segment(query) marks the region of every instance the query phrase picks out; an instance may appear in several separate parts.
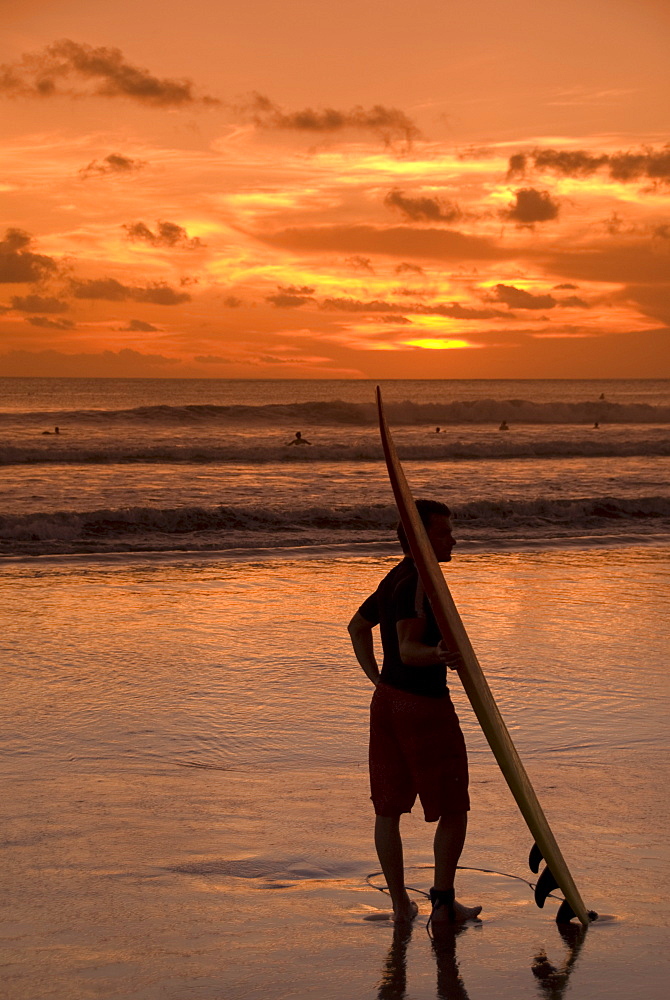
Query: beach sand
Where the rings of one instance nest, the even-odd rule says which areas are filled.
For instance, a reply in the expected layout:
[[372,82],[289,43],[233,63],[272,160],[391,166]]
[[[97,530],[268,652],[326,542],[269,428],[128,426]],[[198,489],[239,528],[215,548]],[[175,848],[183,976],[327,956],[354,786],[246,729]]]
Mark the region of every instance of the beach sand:
[[[421,914],[409,936],[395,935],[390,921],[365,919],[388,910],[388,898],[368,883],[383,885],[372,843],[366,767],[366,712],[371,690],[354,662],[343,626],[389,561],[379,556],[274,559],[244,563],[204,558],[24,561],[7,565],[2,581],[3,634],[8,666],[2,725],[5,794],[2,801],[3,993],[9,1000],[307,998],[450,998],[625,1000],[638,991],[650,1000],[666,996],[669,917],[667,874],[667,682],[662,661],[669,637],[661,631],[668,551],[634,548],[460,554],[448,574],[480,658],[586,904],[602,915],[587,931],[563,939],[553,919],[557,902],[537,910],[527,883],[530,838],[455,680],[454,696],[470,749],[473,810],[462,865],[521,877],[467,870],[459,875],[459,896],[483,907],[482,922],[432,943],[425,929],[427,900],[416,892]],[[426,893],[431,884],[431,827],[416,809],[403,820],[408,884]]]

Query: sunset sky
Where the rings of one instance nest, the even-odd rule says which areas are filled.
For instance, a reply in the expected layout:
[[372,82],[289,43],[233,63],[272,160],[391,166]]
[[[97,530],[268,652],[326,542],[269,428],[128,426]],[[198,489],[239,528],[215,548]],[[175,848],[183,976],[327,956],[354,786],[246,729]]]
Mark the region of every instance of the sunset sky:
[[318,0],[251,0],[237,4],[204,0],[3,0],[0,99],[3,121],[0,254],[0,374],[266,378],[670,377],[670,4],[665,0],[469,0]]

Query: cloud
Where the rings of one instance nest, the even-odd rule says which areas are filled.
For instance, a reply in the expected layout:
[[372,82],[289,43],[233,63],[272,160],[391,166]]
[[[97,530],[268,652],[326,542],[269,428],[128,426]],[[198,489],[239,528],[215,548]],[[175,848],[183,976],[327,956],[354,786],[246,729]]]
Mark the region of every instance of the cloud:
[[84,179],[95,176],[114,174],[120,175],[136,172],[146,166],[146,161],[134,160],[121,154],[113,154],[108,155],[101,161],[95,160],[90,163],[79,171],[79,175]]
[[332,225],[309,227],[292,227],[266,234],[255,233],[256,238],[271,245],[291,250],[312,252],[329,251],[364,254],[373,253],[405,258],[409,256],[439,260],[494,260],[512,258],[517,251],[503,247],[494,239],[468,235],[452,230],[429,228],[415,228],[410,226],[380,227],[369,225]]
[[537,148],[527,154],[514,154],[509,161],[508,178],[523,177],[530,167],[540,171],[550,171],[559,175],[578,178],[591,176],[602,168],[606,168],[613,180],[626,182],[644,179],[670,183],[670,143],[656,150],[650,147],[644,147],[638,152],[619,152],[611,154],[594,154],[584,150],[558,150],[551,148]]
[[515,204],[500,213],[503,217],[514,221],[521,226],[528,226],[538,222],[548,221],[557,218],[560,208],[559,204],[553,201],[548,191],[540,191],[533,188],[526,188],[515,191]]
[[196,97],[190,79],[157,78],[147,69],[131,65],[118,48],[96,47],[62,38],[38,52],[25,54],[14,64],[0,66],[0,92],[13,97],[48,97],[61,95],[78,96],[91,92],[84,89],[66,89],[73,79],[78,82],[87,81],[94,83],[93,95],[105,97],[124,97],[147,105],[159,107],[175,107],[200,103],[208,105],[221,103],[212,97]]
[[411,273],[421,274],[421,275],[425,274],[425,270],[421,266],[403,261],[394,268],[396,274]]
[[407,303],[397,304],[382,300],[367,301],[348,298],[339,298],[333,297],[324,299],[321,304],[321,308],[325,310],[376,314],[403,313],[419,315],[435,315],[466,320],[498,318],[509,319],[509,313],[494,309],[480,309],[465,307],[458,303],[435,303],[431,304],[415,303]]
[[174,305],[191,300],[191,296],[187,293],[177,292],[165,283],[155,283],[145,287],[127,286],[112,278],[103,279],[75,280],[71,284],[75,298],[110,301],[121,301],[132,300],[140,302],[147,302],[163,305]]
[[652,234],[653,237],[661,239],[670,239],[670,223],[664,223],[653,227]]
[[345,259],[345,263],[357,270],[365,271],[374,275],[375,272],[371,262],[370,258],[359,255],[354,255]]
[[187,231],[182,227],[175,223],[167,221],[158,221],[156,232],[154,233],[144,222],[140,222],[125,224],[121,227],[125,230],[129,240],[137,242],[145,242],[155,247],[179,247],[191,249],[196,249],[205,246],[198,237],[189,238]]
[[398,209],[410,221],[454,222],[462,216],[460,208],[454,203],[437,198],[425,197],[406,197],[400,189],[394,188],[384,197],[384,204],[388,207]]
[[78,377],[85,373],[86,377],[137,377],[143,375],[149,376],[158,372],[163,373],[166,368],[179,363],[178,359],[154,354],[144,354],[127,348],[116,351],[107,350],[103,352],[70,354],[54,350],[35,352],[20,350],[10,351],[2,357],[3,372],[14,375]]
[[57,271],[57,264],[52,258],[31,252],[28,248],[32,242],[31,235],[21,229],[9,228],[6,232],[5,239],[0,242],[0,283],[19,283],[38,282]]
[[494,291],[495,293],[493,297],[497,300],[503,302],[513,308],[532,309],[553,309],[557,304],[557,300],[550,295],[534,295],[524,290],[511,285],[501,284],[496,284]]
[[34,326],[45,328],[63,330],[74,328],[74,323],[71,321],[66,319],[54,320],[41,316],[33,316],[31,317],[27,317],[27,322]]
[[266,300],[279,308],[292,308],[301,306],[313,301],[314,288],[309,286],[301,286],[289,285],[287,286],[278,286],[278,293],[272,295],[266,296]]
[[575,290],[579,287],[572,283],[562,283],[554,286],[554,290]]
[[228,308],[240,308],[243,304],[243,300],[233,295],[228,295],[223,300],[223,305]]
[[16,296],[11,299],[12,308],[19,311],[48,313],[52,314],[65,312],[69,308],[68,304],[54,297],[43,297],[35,294],[31,294],[23,297]]
[[147,322],[136,319],[131,319],[127,327],[123,328],[126,332],[159,332],[159,328]]
[[367,110],[360,106],[344,111],[328,108],[317,110],[310,108],[288,113],[264,95],[255,92],[249,101],[241,110],[250,116],[254,123],[262,128],[320,133],[331,133],[351,129],[370,131],[382,138],[387,145],[397,140],[403,140],[409,144],[420,136],[419,127],[400,109],[376,105]]

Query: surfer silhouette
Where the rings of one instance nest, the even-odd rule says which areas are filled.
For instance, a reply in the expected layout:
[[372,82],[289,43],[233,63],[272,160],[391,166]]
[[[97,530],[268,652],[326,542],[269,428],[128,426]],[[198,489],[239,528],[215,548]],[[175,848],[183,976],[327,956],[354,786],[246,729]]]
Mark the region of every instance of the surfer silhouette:
[[505,420],[503,420],[500,425],[499,428],[500,431],[507,431],[509,430],[509,426]]
[[[411,922],[419,911],[405,889],[400,816],[411,811],[418,794],[427,822],[438,822],[434,838],[435,867],[431,920],[434,924],[462,922],[476,918],[482,907],[466,907],[455,900],[454,875],[465,840],[469,802],[467,757],[463,735],[449,695],[446,680],[447,668],[455,669],[461,662],[459,653],[450,652],[443,641],[413,560],[404,531],[399,525],[398,536],[405,555],[354,614],[348,627],[356,659],[375,687],[370,710],[370,783],[375,814],[375,845],[391,898],[396,924]],[[449,507],[435,500],[419,500],[416,505],[438,561],[449,562],[454,544]],[[384,657],[381,673],[376,660],[372,630],[379,624]]]
[[439,434],[441,432],[441,428],[439,426],[435,428],[435,433]]
[[303,438],[300,431],[296,431],[294,439],[286,443],[288,446],[297,445],[312,445],[307,439]]

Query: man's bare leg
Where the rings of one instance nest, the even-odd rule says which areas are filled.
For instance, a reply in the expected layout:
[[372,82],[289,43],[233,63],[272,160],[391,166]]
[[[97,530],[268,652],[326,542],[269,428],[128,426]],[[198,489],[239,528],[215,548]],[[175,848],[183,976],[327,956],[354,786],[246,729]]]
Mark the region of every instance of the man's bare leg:
[[408,922],[414,919],[418,911],[417,904],[410,900],[406,891],[404,881],[404,866],[402,842],[399,829],[400,816],[390,817],[376,816],[375,827],[375,846],[391,897],[395,922]]
[[[438,891],[453,889],[457,865],[464,845],[467,827],[467,812],[443,815],[438,822],[434,840],[435,871],[434,886]],[[467,907],[455,900],[453,906],[455,920],[462,921],[475,918],[481,911],[482,906]],[[446,905],[434,911],[433,923],[451,919]]]

